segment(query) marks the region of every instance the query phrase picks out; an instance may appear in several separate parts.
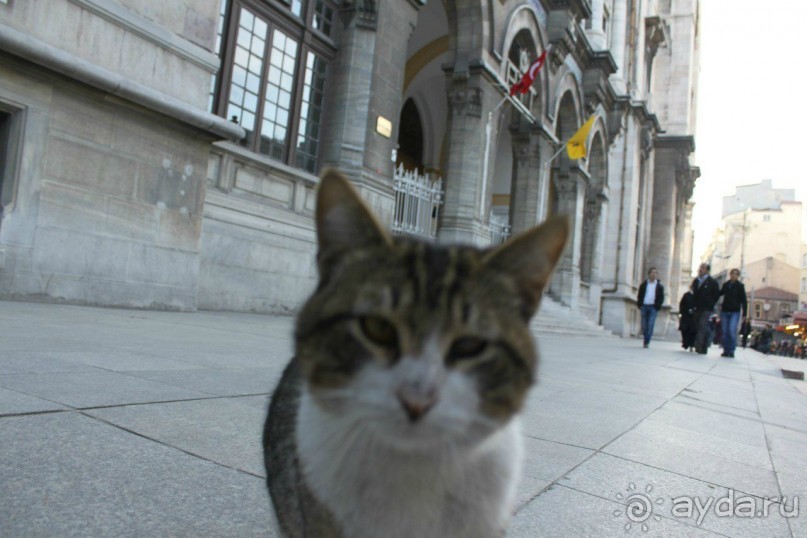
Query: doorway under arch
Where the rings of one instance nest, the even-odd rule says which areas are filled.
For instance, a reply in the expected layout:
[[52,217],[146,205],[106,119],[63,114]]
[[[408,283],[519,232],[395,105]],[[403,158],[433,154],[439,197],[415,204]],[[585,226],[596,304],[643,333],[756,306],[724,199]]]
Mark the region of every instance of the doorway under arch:
[[420,113],[413,99],[407,99],[402,108],[399,120],[398,143],[398,147],[396,163],[396,169],[401,163],[406,170],[416,170],[420,173],[424,173],[424,131]]

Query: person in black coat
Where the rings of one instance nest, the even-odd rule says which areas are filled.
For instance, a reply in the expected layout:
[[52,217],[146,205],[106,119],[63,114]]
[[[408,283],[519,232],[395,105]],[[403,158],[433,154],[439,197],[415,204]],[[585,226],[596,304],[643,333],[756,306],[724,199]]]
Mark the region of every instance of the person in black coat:
[[709,275],[710,267],[709,263],[702,263],[698,269],[698,275],[692,282],[693,293],[696,313],[695,314],[697,333],[695,341],[696,352],[700,354],[706,354],[710,343],[710,338],[709,319],[720,296],[720,289],[716,280]]
[[743,283],[739,281],[740,271],[735,268],[730,271],[729,280],[723,284],[720,294],[724,297],[721,310],[721,325],[723,329],[722,335],[723,351],[722,357],[734,358],[734,352],[736,348],[738,326],[742,313],[742,320],[744,324],[747,319],[747,312],[748,306],[746,294]]
[[745,321],[741,324],[740,333],[742,337],[742,347],[745,349],[748,343],[749,337],[752,331],[752,326],[750,320],[746,317]]
[[653,334],[656,317],[663,304],[664,298],[664,288],[657,278],[657,271],[655,267],[651,267],[648,272],[648,278],[640,285],[637,297],[637,306],[640,310],[641,314],[641,325],[644,342],[644,347],[648,348]]
[[682,337],[682,347],[686,350],[694,350],[694,344],[697,331],[697,327],[695,317],[695,306],[694,297],[691,288],[683,296],[679,304],[679,327]]

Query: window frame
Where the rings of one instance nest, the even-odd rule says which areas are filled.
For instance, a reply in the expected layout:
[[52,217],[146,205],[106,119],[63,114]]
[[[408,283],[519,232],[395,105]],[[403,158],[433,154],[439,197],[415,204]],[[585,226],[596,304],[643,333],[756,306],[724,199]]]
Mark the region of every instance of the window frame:
[[0,99],[0,112],[7,117],[1,123],[0,128],[8,134],[5,140],[0,131],[0,155],[4,157],[0,162],[0,199],[0,219],[14,210],[17,200],[25,127],[26,107],[9,101]]
[[[327,35],[314,27],[313,21],[317,0],[303,0],[301,17],[297,17],[291,10],[291,3],[280,0],[228,0],[225,16],[225,23],[220,52],[222,64],[216,87],[216,93],[213,105],[213,113],[230,120],[227,114],[231,93],[239,24],[242,9],[246,9],[267,24],[267,33],[261,70],[257,106],[254,112],[255,120],[251,141],[243,140],[238,143],[248,150],[294,168],[313,173],[318,172],[321,149],[321,131],[327,120],[328,111],[323,102],[319,123],[319,140],[315,157],[315,170],[297,165],[297,144],[305,83],[306,61],[310,52],[326,62],[323,94],[327,94],[333,65],[337,50],[336,44],[339,30],[338,17],[339,2],[335,0],[323,0],[332,8],[331,35]],[[272,43],[275,30],[279,30],[298,44],[294,70],[286,138],[284,142],[282,159],[260,151],[262,125],[266,103],[266,89],[271,61]]]

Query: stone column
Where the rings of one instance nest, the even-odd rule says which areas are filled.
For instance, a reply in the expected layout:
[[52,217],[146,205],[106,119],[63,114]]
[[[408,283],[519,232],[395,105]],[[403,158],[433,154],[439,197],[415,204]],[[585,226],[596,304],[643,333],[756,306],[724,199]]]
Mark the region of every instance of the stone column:
[[676,256],[676,243],[683,239],[680,220],[682,208],[682,196],[681,187],[689,175],[688,154],[693,149],[691,137],[658,137],[655,142],[653,199],[652,204],[652,220],[646,267],[655,266],[659,272],[659,277],[667,290],[664,307],[657,320],[658,329],[666,328],[670,321],[668,317],[671,307],[677,307],[677,283],[680,273],[680,252]]
[[341,32],[337,54],[330,67],[331,71],[329,98],[327,102],[328,119],[323,125],[323,141],[321,161],[324,166],[335,166],[357,179],[363,166],[365,145],[367,141],[370,112],[370,98],[373,81],[373,66],[376,49],[378,15],[374,8],[361,8],[348,3],[341,13],[344,26]]
[[[410,2],[362,2],[354,0],[345,4],[340,13],[343,25],[336,58],[333,62],[327,111],[328,117],[324,125],[322,159],[323,166],[335,166],[348,175],[366,200],[384,223],[391,223],[394,201],[392,178],[394,170],[392,152],[396,144],[408,39],[417,19],[416,3]],[[381,133],[377,128],[379,117],[393,124],[390,133]],[[378,34],[384,35],[383,39],[377,39]]]
[[691,252],[687,252],[687,233],[692,231],[689,228],[690,224],[692,205],[689,201],[693,193],[694,181],[699,173],[698,169],[687,166],[686,170],[679,170],[677,175],[678,189],[678,201],[676,218],[675,241],[673,266],[670,281],[672,288],[670,299],[671,306],[675,310],[681,297],[688,287],[691,273]]
[[512,131],[511,138],[513,149],[513,172],[510,203],[510,217],[513,234],[526,230],[538,222],[539,214],[544,200],[541,195],[541,158],[540,135],[531,128],[515,130]]
[[625,81],[629,78],[629,74],[625,72],[626,67],[625,62],[625,56],[626,38],[628,31],[628,24],[629,16],[627,8],[627,0],[614,0],[613,7],[610,46],[610,50],[618,69],[616,77],[620,82],[618,90],[621,94],[625,89]]
[[568,216],[571,222],[571,231],[567,246],[556,269],[549,291],[564,304],[575,310],[578,306],[580,293],[580,256],[582,240],[585,189],[587,188],[587,180],[585,172],[575,164],[570,167],[565,159],[555,171],[556,182],[555,187],[558,194],[558,214]]
[[668,301],[671,306],[671,311],[677,312],[678,305],[682,292],[680,289],[681,276],[682,246],[684,238],[685,212],[686,201],[679,187],[676,205],[676,211],[674,231],[674,240],[673,257],[670,277],[669,278],[669,294]]
[[[448,159],[445,172],[445,200],[442,208],[438,239],[444,242],[461,242],[482,245],[489,243],[490,235],[486,223],[487,215],[481,215],[481,207],[485,204],[482,195],[482,178],[484,161],[487,114],[482,112],[492,109],[499,99],[499,94],[477,68],[476,72],[448,74],[447,88],[449,109],[448,142]],[[492,161],[488,169],[495,169]]]
[[589,302],[591,319],[599,323],[602,286],[602,274],[604,243],[604,238],[606,231],[606,217],[608,205],[608,195],[606,187],[598,186],[589,186],[585,198],[584,222],[582,236],[583,247],[581,253],[581,279],[589,285]]
[[670,281],[672,270],[673,250],[674,246],[676,209],[678,196],[676,184],[676,172],[677,152],[664,148],[657,147],[656,151],[653,189],[651,230],[644,272],[652,266],[657,268],[660,280],[666,287]]
[[602,50],[606,48],[607,38],[605,31],[603,29],[602,24],[604,8],[604,0],[592,0],[591,28],[586,32],[589,37],[592,47],[596,50]]

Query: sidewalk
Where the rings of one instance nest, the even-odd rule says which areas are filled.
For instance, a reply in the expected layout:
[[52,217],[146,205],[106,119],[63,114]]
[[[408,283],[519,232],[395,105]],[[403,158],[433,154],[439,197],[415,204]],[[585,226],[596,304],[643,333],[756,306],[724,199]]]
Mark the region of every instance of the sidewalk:
[[[0,302],[0,536],[271,536],[271,511],[265,489],[260,439],[268,396],[291,353],[291,318],[228,313],[175,313]],[[807,536],[807,514],[789,519],[779,514],[795,512],[797,496],[807,512],[807,402],[802,381],[784,380],[778,365],[754,351],[738,349],[736,360],[722,359],[714,347],[708,357],[687,353],[673,342],[654,342],[645,350],[638,339],[541,337],[540,383],[532,392],[523,422],[528,451],[517,511],[508,537],[560,536]],[[652,514],[642,521],[625,506],[629,502],[649,502]],[[685,518],[686,500],[710,505],[699,525],[697,507]],[[714,509],[731,507],[751,517],[721,516]],[[763,498],[787,496],[787,504],[771,503],[763,515]]]

